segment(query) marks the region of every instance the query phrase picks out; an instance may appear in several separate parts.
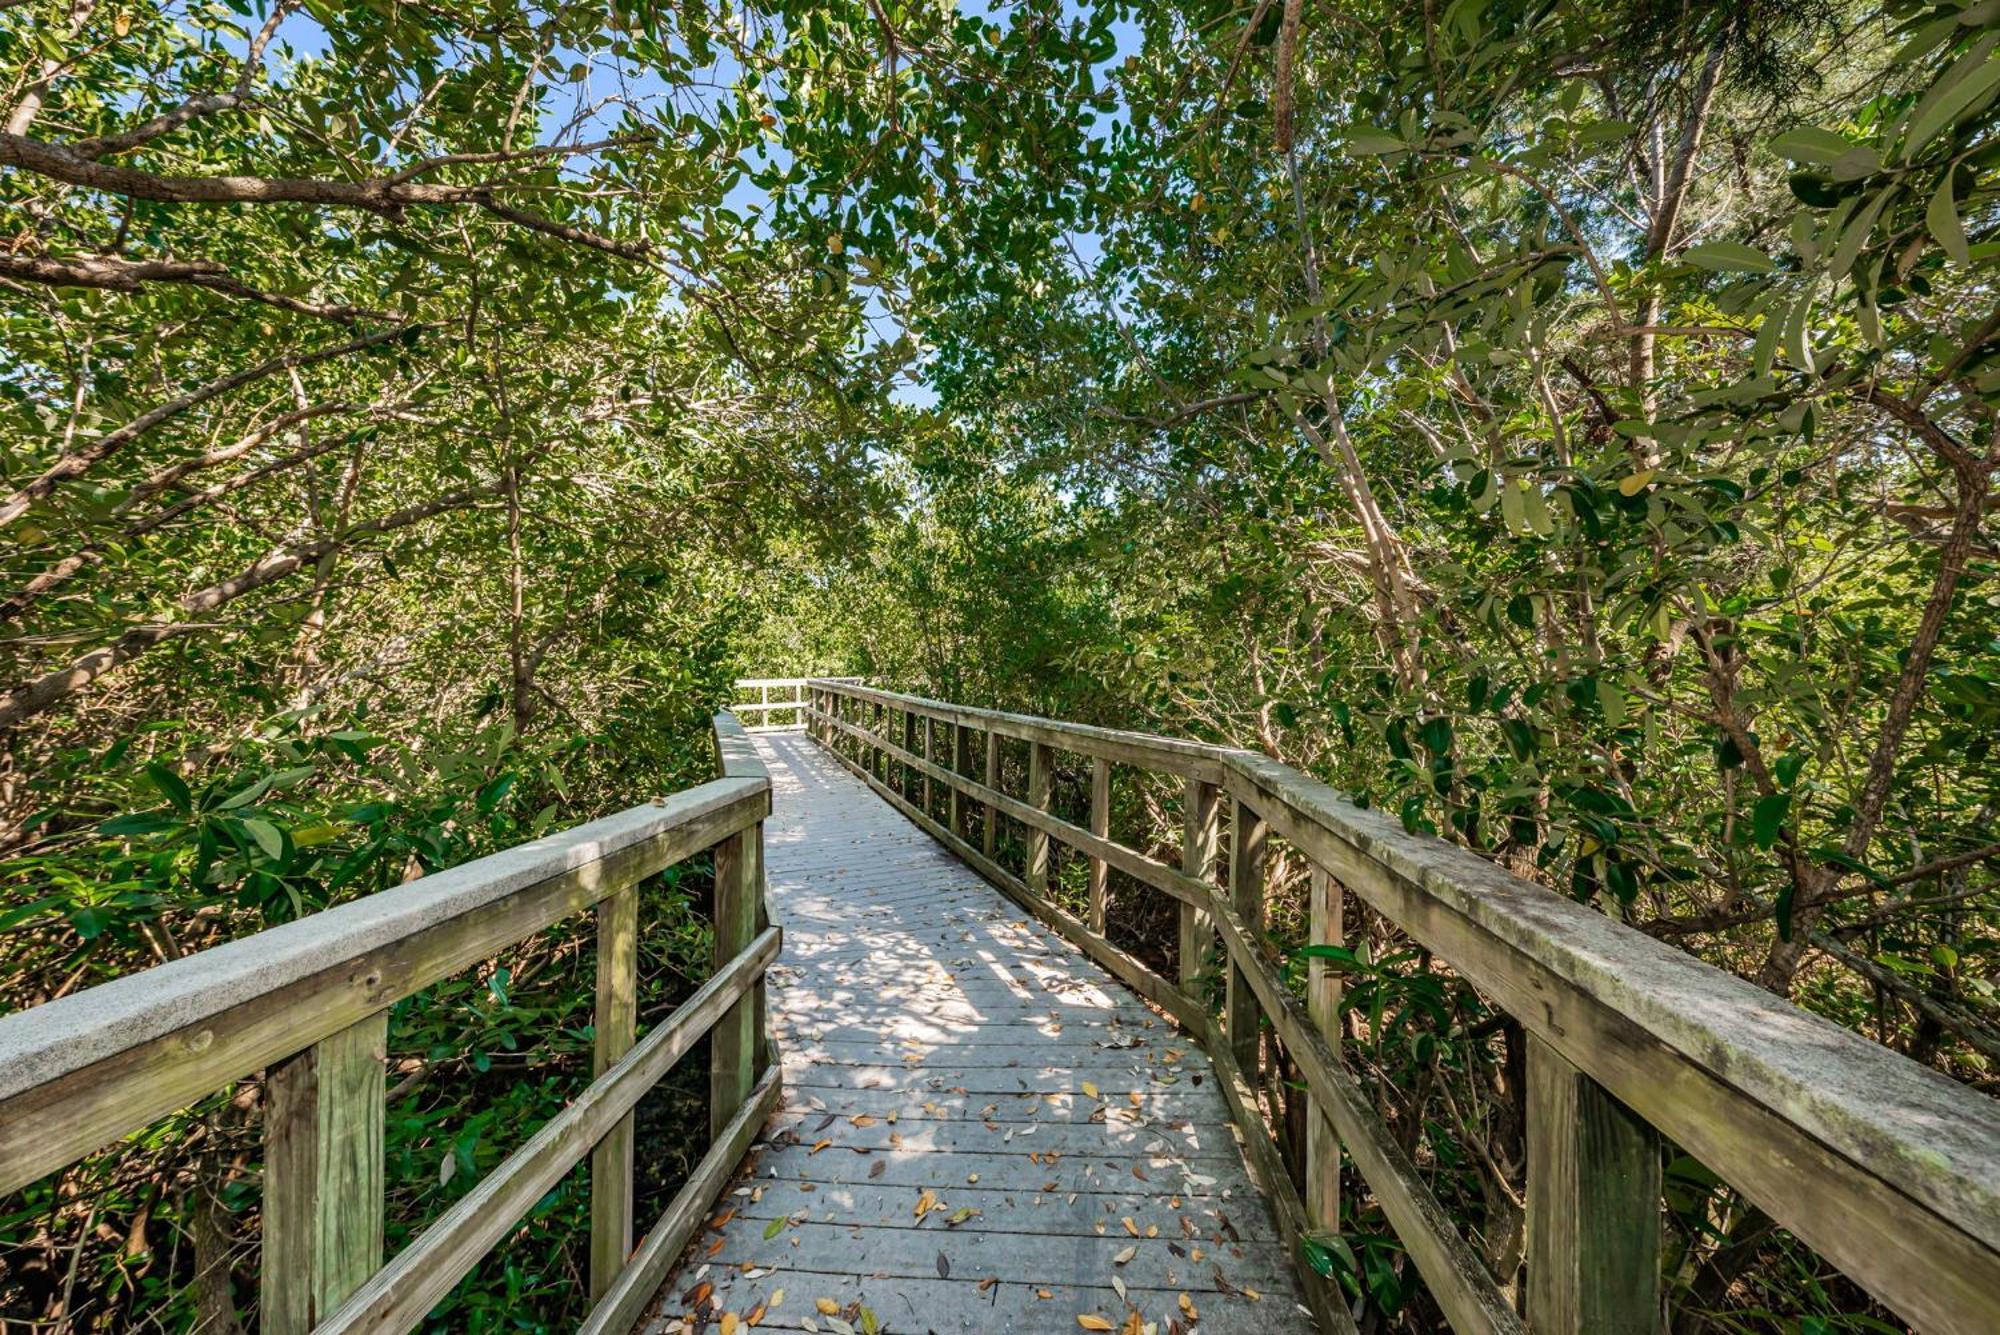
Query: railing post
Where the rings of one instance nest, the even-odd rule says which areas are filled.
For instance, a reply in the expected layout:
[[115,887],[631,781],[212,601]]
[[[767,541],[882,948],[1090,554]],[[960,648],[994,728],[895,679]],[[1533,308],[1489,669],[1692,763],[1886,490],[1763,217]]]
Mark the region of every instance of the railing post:
[[[1340,1229],[1340,1187],[1341,1153],[1338,1138],[1324,1108],[1307,1096],[1305,1203],[1310,1224],[1331,1233]],[[1337,1056],[1341,1042],[1340,1004],[1343,974],[1328,960],[1311,956],[1309,960],[1306,997],[1309,1017]],[[1317,945],[1344,946],[1344,891],[1323,868],[1313,866],[1310,875],[1310,942]]]
[[[1190,777],[1185,788],[1182,871],[1211,885],[1219,838],[1220,793],[1215,784]],[[1179,903],[1178,963],[1179,987],[1191,996],[1201,974],[1208,968],[1213,955],[1215,939],[1210,915],[1192,903]]]
[[[969,767],[970,729],[960,723],[952,723],[952,749],[950,767],[953,773],[961,778],[966,777]],[[958,787],[952,786],[949,796],[949,828],[963,840],[969,836],[969,810]]]
[[1536,1335],[1656,1335],[1661,1325],[1660,1267],[1662,1171],[1659,1134],[1540,1038],[1529,1036],[1527,1058],[1528,1321]]
[[869,734],[867,760],[869,771],[886,784],[890,778],[890,763],[882,744],[889,736],[890,709],[885,705],[878,703],[873,706],[871,713],[872,722],[867,725]]
[[[906,708],[902,712],[902,734],[901,749],[907,754],[915,754],[917,749],[916,742],[917,719],[913,713]],[[900,777],[899,789],[906,801],[913,801],[917,788],[917,772],[912,764],[904,763],[898,766]]]
[[[997,792],[1000,787],[1000,735],[989,728],[985,730],[984,787]],[[990,860],[996,855],[998,809],[989,803],[983,805],[982,850],[985,857]]]
[[[1108,837],[1109,821],[1111,764],[1105,757],[1093,757],[1090,815],[1090,831],[1101,838]],[[1105,934],[1107,922],[1108,866],[1103,859],[1092,856],[1089,860],[1088,901],[1088,918],[1090,930],[1101,936]]]
[[[1233,800],[1229,886],[1232,905],[1250,932],[1249,946],[1254,949],[1262,928],[1268,826],[1259,814],[1238,800]],[[1260,1018],[1258,1005],[1247,976],[1232,957],[1227,977],[1224,1025],[1227,1043],[1241,1071],[1254,1087],[1257,1081]]]
[[310,1048],[272,1067],[268,1074],[263,1208],[262,1329],[272,1335],[304,1335],[380,1269],[383,1260],[385,1078],[387,1014],[384,1010],[323,1039]]
[[[1044,898],[1047,894],[1050,866],[1050,839],[1047,831],[1030,825],[1026,834],[1025,878],[1029,891]],[[1031,741],[1027,799],[1028,804],[1039,811],[1046,811],[1049,807],[1052,793],[1053,749],[1038,741]]]
[[[744,950],[755,937],[764,887],[762,822],[720,841],[715,847],[714,936],[713,966],[720,968]],[[718,1138],[749,1095],[755,1080],[759,1044],[758,1023],[765,984],[761,980],[732,1006],[711,1030],[711,1071],[710,1124],[711,1140]]]
[[[597,948],[594,1029],[593,1076],[601,1076],[629,1051],[636,1038],[638,888],[632,884],[599,902],[596,908]],[[634,1118],[629,1114],[598,1143],[591,1155],[590,1295],[593,1303],[609,1290],[632,1251]]]

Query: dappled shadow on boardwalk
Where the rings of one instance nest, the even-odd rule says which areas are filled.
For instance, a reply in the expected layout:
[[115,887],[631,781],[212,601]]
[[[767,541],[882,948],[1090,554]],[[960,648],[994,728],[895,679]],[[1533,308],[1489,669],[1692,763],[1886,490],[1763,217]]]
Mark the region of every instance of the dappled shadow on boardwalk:
[[1201,1331],[1311,1330],[1268,1208],[1249,1182],[1207,1060],[1190,1040],[957,862],[801,734],[766,734],[757,743],[773,777],[774,811],[765,831],[771,917],[785,929],[785,952],[770,976],[773,1028],[780,1045],[787,1095],[738,1181],[663,1292],[651,1331],[670,1331],[691,1315],[761,1314],[763,1327],[835,1329],[828,1316],[861,1327],[864,1308],[885,1331],[1077,1330],[1080,1314],[1123,1325],[1134,1309],[1163,1332],[1195,1310]]

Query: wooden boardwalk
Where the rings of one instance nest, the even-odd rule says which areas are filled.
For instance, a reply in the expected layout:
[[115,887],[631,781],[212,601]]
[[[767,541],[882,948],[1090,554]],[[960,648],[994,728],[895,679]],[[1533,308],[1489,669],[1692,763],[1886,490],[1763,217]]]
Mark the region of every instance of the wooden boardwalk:
[[641,1327],[651,1335],[742,1325],[837,1332],[1084,1331],[1286,1332],[1314,1329],[1268,1206],[1247,1175],[1225,1104],[1201,1050],[1063,940],[1030,919],[801,735],[781,732],[757,739],[773,780],[774,812],[765,829],[770,915],[784,930],[784,952],[770,975],[773,1030],[782,1047],[785,1099]]

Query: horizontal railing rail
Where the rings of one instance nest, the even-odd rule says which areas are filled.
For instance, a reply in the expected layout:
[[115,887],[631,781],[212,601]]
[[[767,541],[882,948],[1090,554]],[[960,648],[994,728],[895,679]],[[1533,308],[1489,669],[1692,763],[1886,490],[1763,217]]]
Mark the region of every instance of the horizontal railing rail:
[[[762,844],[771,784],[739,721],[725,713],[713,721],[719,778],[680,793],[0,1019],[0,1193],[13,1192],[260,1070],[266,1081],[261,1329],[279,1335],[308,1331],[409,1331],[569,1170],[590,1159],[590,1331],[625,1331],[637,1319],[781,1093],[763,1029],[765,973],[781,944],[764,911]],[[384,1267],[383,1134],[388,1007],[564,918],[589,910],[597,921],[594,1079],[589,1087]],[[715,972],[697,993],[635,1043],[640,880],[711,848],[715,864]],[[633,1107],[704,1034],[710,1037],[710,1149],[642,1245],[633,1249]]]
[[[1662,1135],[1681,1147],[1918,1329],[1950,1335],[2000,1331],[2000,1105],[1892,1051],[1449,843],[1413,834],[1297,770],[1248,751],[956,705],[819,678],[809,683],[808,731],[845,765],[980,873],[1186,1027],[1210,1055],[1285,1232],[1292,1238],[1338,1230],[1339,1155],[1344,1148],[1455,1331],[1657,1331],[1661,1321]],[[1528,1035],[1526,1323],[1467,1244],[1339,1056],[1339,974],[1313,957],[1303,1000],[1295,995],[1262,941],[1267,839],[1282,838],[1312,866],[1310,941],[1339,946],[1342,887],[1410,935],[1512,1017]],[[1178,868],[1108,837],[1111,766],[1180,777],[1184,784],[1184,852]],[[1108,868],[1179,901],[1179,978],[1165,979],[1106,935]],[[1259,1111],[1261,1044],[1268,1027],[1306,1086],[1304,1146],[1280,1147]],[[1056,751],[1091,759],[1090,828],[1049,811]],[[1051,839],[1089,860],[1087,919],[1049,897]],[[1308,1269],[1307,1293],[1325,1329],[1353,1329],[1344,1302]],[[999,738],[1027,743],[1026,793],[1002,791]],[[1024,826],[1023,875],[996,859],[997,816]],[[1215,1018],[1194,990],[1210,959],[1226,970],[1226,1000]],[[1214,879],[1226,801],[1229,852],[1220,887]],[[983,738],[983,772],[972,777],[973,741]],[[1289,1097],[1276,1079],[1263,1087],[1275,1105]],[[948,798],[943,820],[933,815],[935,784]],[[969,837],[973,809],[983,811],[979,843]]]

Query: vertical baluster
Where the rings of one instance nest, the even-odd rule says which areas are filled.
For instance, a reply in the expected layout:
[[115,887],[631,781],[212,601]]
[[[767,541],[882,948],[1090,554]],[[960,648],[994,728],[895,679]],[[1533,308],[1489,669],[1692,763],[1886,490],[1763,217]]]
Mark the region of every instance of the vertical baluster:
[[[1305,1203],[1311,1225],[1332,1232],[1340,1229],[1340,1183],[1341,1151],[1335,1131],[1319,1105],[1307,1100]],[[1309,958],[1306,997],[1309,1017],[1337,1055],[1341,1044],[1340,1005],[1343,973],[1324,958]],[[1325,870],[1314,865],[1310,875],[1310,940],[1315,945],[1344,946],[1344,892]]]
[[[1053,750],[1039,741],[1031,741],[1027,800],[1028,804],[1040,811],[1048,810],[1052,796]],[[1026,835],[1026,883],[1030,891],[1039,896],[1047,895],[1050,866],[1050,840],[1046,831],[1030,825]]]
[[[753,941],[764,889],[763,862],[763,831],[761,822],[718,843],[715,847],[714,967],[719,968],[732,959]],[[736,1002],[711,1031],[711,1078],[710,1119],[711,1139],[718,1136],[748,1096],[755,1079],[759,1038],[757,1027],[764,987],[762,980]]]
[[[902,750],[907,754],[915,754],[917,750],[917,716],[906,709],[902,713]],[[917,774],[914,766],[905,763],[899,766],[900,778],[899,789],[905,800],[914,801],[917,788],[916,784]]]
[[[1001,746],[1000,735],[989,728],[985,733],[984,786],[996,792],[1000,790],[1000,774]],[[989,860],[995,857],[996,850],[998,809],[990,803],[983,806],[982,851]]]
[[[1109,826],[1111,765],[1107,758],[1093,757],[1090,816],[1090,831],[1101,838],[1108,837]],[[1091,930],[1101,936],[1105,933],[1107,924],[1108,866],[1101,858],[1091,857],[1088,864],[1088,917]]]
[[[1211,883],[1219,840],[1220,793],[1214,784],[1190,777],[1185,788],[1182,871],[1206,883]],[[1210,915],[1191,903],[1179,903],[1178,964],[1180,990],[1192,995],[1199,977],[1212,961],[1215,937]]]
[[[956,776],[967,777],[970,763],[970,729],[962,723],[953,723],[950,768]],[[949,796],[949,828],[962,839],[969,839],[970,809],[957,786],[952,786]]]
[[[926,715],[922,720],[922,757],[926,762],[934,763],[936,758],[935,737],[935,720]],[[921,785],[922,798],[921,808],[927,815],[932,813],[933,795],[933,780],[928,771],[923,771]]]
[[1542,1040],[1530,1037],[1527,1059],[1528,1320],[1536,1335],[1657,1335],[1661,1322],[1660,1258],[1662,1173],[1659,1134]]
[[384,1203],[383,1141],[387,1012],[382,1011],[336,1033],[270,1069],[267,1080],[266,1157],[263,1204],[262,1329],[272,1335],[304,1335],[371,1277],[382,1264]]
[[[1250,934],[1250,945],[1255,948],[1263,923],[1267,825],[1257,813],[1240,801],[1232,801],[1231,851],[1229,884],[1232,906],[1241,917]],[[1253,1086],[1257,1083],[1260,1013],[1247,976],[1232,960],[1227,974],[1225,1024],[1226,1039],[1241,1071]]]
[[[597,948],[594,1026],[593,1074],[600,1077],[630,1050],[636,1038],[638,888],[630,885],[603,900],[596,907]],[[590,1295],[593,1303],[608,1290],[632,1251],[634,1118],[629,1114],[597,1144],[591,1155]]]

